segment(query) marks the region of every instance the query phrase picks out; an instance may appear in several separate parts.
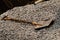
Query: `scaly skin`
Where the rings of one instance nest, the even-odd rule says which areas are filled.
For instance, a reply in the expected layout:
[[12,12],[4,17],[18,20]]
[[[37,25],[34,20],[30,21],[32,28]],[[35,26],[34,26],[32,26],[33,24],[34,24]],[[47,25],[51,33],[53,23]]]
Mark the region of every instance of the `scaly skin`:
[[28,22],[25,20],[20,20],[8,17],[9,16],[5,16],[5,17],[1,19],[3,20],[8,20],[21,22],[27,23],[31,23],[31,24],[36,26],[34,28],[36,29],[41,28],[47,26],[51,25],[50,24],[53,20],[54,19],[50,19],[46,21],[40,21],[40,23],[34,22]]

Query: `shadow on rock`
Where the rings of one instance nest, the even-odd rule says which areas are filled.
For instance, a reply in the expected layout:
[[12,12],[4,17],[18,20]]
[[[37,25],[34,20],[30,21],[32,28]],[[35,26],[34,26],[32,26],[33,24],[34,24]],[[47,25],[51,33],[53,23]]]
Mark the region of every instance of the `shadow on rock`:
[[[0,0],[0,14],[4,13],[5,12],[10,9],[15,8],[13,7],[24,6],[28,4],[34,4],[35,0],[19,0],[21,1],[17,0],[8,0],[10,1],[6,0]],[[44,0],[46,1],[48,0]]]

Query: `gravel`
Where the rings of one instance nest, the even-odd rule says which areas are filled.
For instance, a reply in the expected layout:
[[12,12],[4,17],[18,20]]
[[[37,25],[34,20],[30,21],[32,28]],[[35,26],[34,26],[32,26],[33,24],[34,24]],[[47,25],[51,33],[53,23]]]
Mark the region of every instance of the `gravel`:
[[[37,5],[33,5],[32,3],[31,5],[25,5],[25,6],[21,6],[21,7],[15,7],[13,9],[7,11],[6,12],[0,15],[0,18],[3,18],[5,16],[8,15],[9,17],[11,17],[11,18],[17,18],[17,19],[28,19],[27,21],[31,21],[32,20],[31,18],[33,17],[33,21],[36,21],[36,19],[39,20],[39,18],[42,20],[42,19],[46,19],[46,18],[53,18],[54,19],[55,18],[55,20],[54,23],[51,24],[49,27],[41,28],[42,29],[36,30],[34,29],[35,26],[27,23],[23,23],[21,22],[20,24],[19,22],[15,22],[16,21],[0,20],[0,40],[60,40],[59,36],[60,37],[60,0],[49,0],[49,1],[42,2],[37,4]],[[24,16],[22,18],[19,17]],[[40,16],[38,17],[38,15]],[[35,16],[37,16],[37,18]],[[30,19],[29,19],[30,16]],[[26,13],[24,14],[24,13]],[[32,14],[32,13],[34,13]],[[31,16],[33,16],[31,17]],[[25,14],[26,14],[26,15]],[[36,19],[35,18],[36,18]]]

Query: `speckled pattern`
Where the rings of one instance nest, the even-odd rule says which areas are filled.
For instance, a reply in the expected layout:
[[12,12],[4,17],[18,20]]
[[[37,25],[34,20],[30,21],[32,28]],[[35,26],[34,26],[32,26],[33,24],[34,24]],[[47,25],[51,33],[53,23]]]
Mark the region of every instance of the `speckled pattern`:
[[[53,17],[55,17],[56,14],[55,12],[56,10],[54,8],[57,8],[56,5],[53,4],[53,5],[52,4],[47,5],[47,2],[46,5],[43,4],[33,5],[33,4],[32,5],[27,5],[22,7],[16,7],[8,11],[7,11],[7,13],[4,13],[7,14],[9,17],[11,17],[11,18],[20,19],[20,20],[25,20],[29,22],[37,22],[37,23],[40,23],[40,21],[44,20],[44,19],[48,19],[48,18],[52,19]],[[50,5],[50,6],[49,5]],[[3,15],[3,14],[2,15]],[[44,15],[43,15],[44,14]]]
[[[50,25],[50,27],[47,28],[41,29],[40,30],[35,30],[33,25],[30,24],[27,24],[27,23],[18,23],[18,22],[15,22],[14,21],[12,22],[12,21],[4,21],[4,20],[0,20],[0,40],[60,40],[60,0],[50,0],[50,1],[43,2],[36,5],[35,5],[32,4],[32,5],[26,5],[26,6],[22,6],[22,7],[16,7],[12,9],[7,11],[7,12],[3,13],[0,18],[2,18],[3,16],[7,15],[14,18],[18,18],[19,20],[20,16],[19,15],[20,15],[20,13],[23,14],[23,13],[27,13],[28,11],[31,12],[29,15],[31,14],[32,15],[35,13],[36,14],[36,17],[38,15],[41,14],[41,17],[46,18],[44,17],[44,14],[45,16],[48,15],[49,17],[51,16],[51,17],[56,17],[56,18],[54,22],[52,25]],[[23,12],[20,12],[20,11],[24,10]],[[36,10],[34,12],[32,10]],[[32,17],[35,18],[35,16]],[[31,13],[33,13],[33,14],[31,14]],[[23,16],[26,17],[23,15]],[[29,10],[27,11],[27,10]],[[53,15],[55,15],[53,16]],[[26,19],[28,19],[26,18]],[[26,10],[25,10],[26,9]],[[31,11],[30,10],[31,10]],[[27,15],[28,16],[28,15]],[[50,15],[50,16],[49,16]],[[51,15],[52,15],[52,16]],[[30,17],[30,16],[29,16]],[[35,19],[34,20],[35,20]],[[30,21],[30,20],[29,21]]]

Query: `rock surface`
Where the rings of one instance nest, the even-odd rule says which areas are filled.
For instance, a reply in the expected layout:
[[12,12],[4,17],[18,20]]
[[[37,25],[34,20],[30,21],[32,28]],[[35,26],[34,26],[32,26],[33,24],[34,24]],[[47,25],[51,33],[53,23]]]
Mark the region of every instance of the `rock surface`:
[[[36,21],[36,19],[38,19],[38,18],[43,19],[43,20],[47,18],[53,18],[54,19],[55,18],[55,20],[53,24],[46,28],[43,28],[39,30],[36,30],[34,29],[35,26],[32,25],[27,23],[19,23],[14,21],[8,21],[8,20],[0,20],[0,40],[59,40],[60,38],[59,38],[60,37],[60,34],[59,34],[60,33],[60,21],[59,21],[60,20],[59,16],[60,17],[60,0],[50,0],[45,2],[38,3],[37,5],[33,5],[32,3],[31,5],[22,6],[22,7],[15,7],[13,9],[9,10],[1,15],[0,15],[0,18],[2,18],[7,15],[12,18],[22,19],[20,18],[22,14],[24,17],[22,17],[24,19],[26,18],[26,19],[29,19],[28,21],[31,21],[32,19],[29,19],[29,16],[31,18],[31,16],[30,15],[32,15],[33,16],[33,20]],[[27,15],[24,15],[24,13]],[[38,15],[40,16],[38,17]],[[37,18],[35,16],[37,16]],[[31,13],[34,13],[34,14]],[[31,12],[29,13],[29,12]],[[34,14],[36,14],[34,15]],[[46,17],[47,16],[47,17]],[[36,19],[35,18],[36,18]]]

